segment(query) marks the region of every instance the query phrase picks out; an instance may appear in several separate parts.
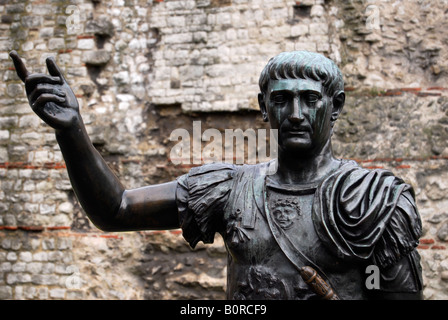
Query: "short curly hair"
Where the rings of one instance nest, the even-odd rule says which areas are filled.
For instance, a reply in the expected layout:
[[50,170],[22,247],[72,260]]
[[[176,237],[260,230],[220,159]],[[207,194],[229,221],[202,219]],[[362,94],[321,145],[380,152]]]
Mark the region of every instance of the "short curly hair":
[[280,207],[291,207],[297,210],[299,214],[301,211],[300,206],[298,201],[296,200],[286,199],[280,198],[278,199],[277,199],[270,204],[270,208],[273,209]]
[[317,81],[321,81],[324,87],[326,94],[331,97],[335,94],[344,90],[344,83],[342,73],[336,64],[331,60],[320,54],[307,51],[293,51],[291,52],[283,52],[272,58],[269,61],[261,73],[259,80],[259,86],[262,93],[266,93],[268,86],[270,80],[289,79],[295,79],[300,78],[305,79],[309,78]]

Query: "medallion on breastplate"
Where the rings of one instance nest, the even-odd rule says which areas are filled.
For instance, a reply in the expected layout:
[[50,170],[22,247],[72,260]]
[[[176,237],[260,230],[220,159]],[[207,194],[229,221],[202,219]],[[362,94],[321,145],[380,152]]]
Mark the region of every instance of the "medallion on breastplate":
[[301,209],[298,201],[292,198],[291,199],[285,198],[277,198],[272,200],[269,206],[273,217],[279,226],[284,230],[286,230],[292,227],[295,221],[301,214]]

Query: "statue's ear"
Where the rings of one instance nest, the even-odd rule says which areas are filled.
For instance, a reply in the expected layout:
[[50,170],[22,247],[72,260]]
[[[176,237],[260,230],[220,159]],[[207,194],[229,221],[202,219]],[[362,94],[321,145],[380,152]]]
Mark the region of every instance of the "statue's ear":
[[345,103],[345,94],[343,90],[336,92],[333,97],[333,108],[331,117],[331,121],[334,123],[338,118],[342,110]]
[[265,101],[264,95],[263,93],[259,93],[258,96],[258,101],[261,113],[262,113],[263,120],[264,122],[268,122],[269,121],[266,104]]

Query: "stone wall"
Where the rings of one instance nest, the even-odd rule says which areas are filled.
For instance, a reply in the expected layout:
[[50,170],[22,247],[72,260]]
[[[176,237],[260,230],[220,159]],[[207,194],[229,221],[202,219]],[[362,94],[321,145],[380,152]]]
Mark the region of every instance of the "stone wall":
[[448,147],[447,40],[446,1],[386,0],[360,1],[197,0],[31,1],[0,1],[0,252],[0,299],[223,299],[225,295],[226,254],[222,240],[217,237],[214,245],[200,245],[194,250],[188,247],[178,230],[161,232],[103,233],[89,222],[74,196],[54,134],[31,110],[7,52],[16,49],[33,72],[45,72],[45,58],[54,55],[77,96],[91,140],[126,187],[131,188],[169,181],[188,171],[191,165],[174,165],[170,159],[170,134],[176,127],[191,130],[193,121],[201,121],[203,129],[266,128],[259,115],[256,97],[259,72],[269,58],[282,51],[304,49],[320,52],[335,60],[345,74],[347,102],[342,115],[335,128],[333,143],[337,156],[354,159],[367,168],[388,168],[414,186],[425,231],[419,247],[424,274],[426,299],[448,299]]

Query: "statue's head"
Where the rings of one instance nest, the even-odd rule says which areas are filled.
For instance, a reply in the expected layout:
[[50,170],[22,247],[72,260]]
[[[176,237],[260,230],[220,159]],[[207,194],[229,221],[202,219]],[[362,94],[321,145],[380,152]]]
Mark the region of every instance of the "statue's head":
[[342,73],[336,64],[331,60],[320,54],[307,51],[294,51],[290,52],[283,52],[272,58],[269,61],[261,73],[259,81],[259,85],[261,93],[266,93],[270,80],[291,79],[311,79],[322,82],[325,91],[327,95],[332,96],[337,93],[344,90],[344,83]]
[[258,98],[264,121],[269,121],[272,129],[278,129],[279,147],[313,151],[319,151],[331,137],[332,128],[342,109],[345,101],[344,84],[342,73],[334,62],[320,54],[304,51],[282,52],[270,60],[261,73],[259,84],[261,93]]

